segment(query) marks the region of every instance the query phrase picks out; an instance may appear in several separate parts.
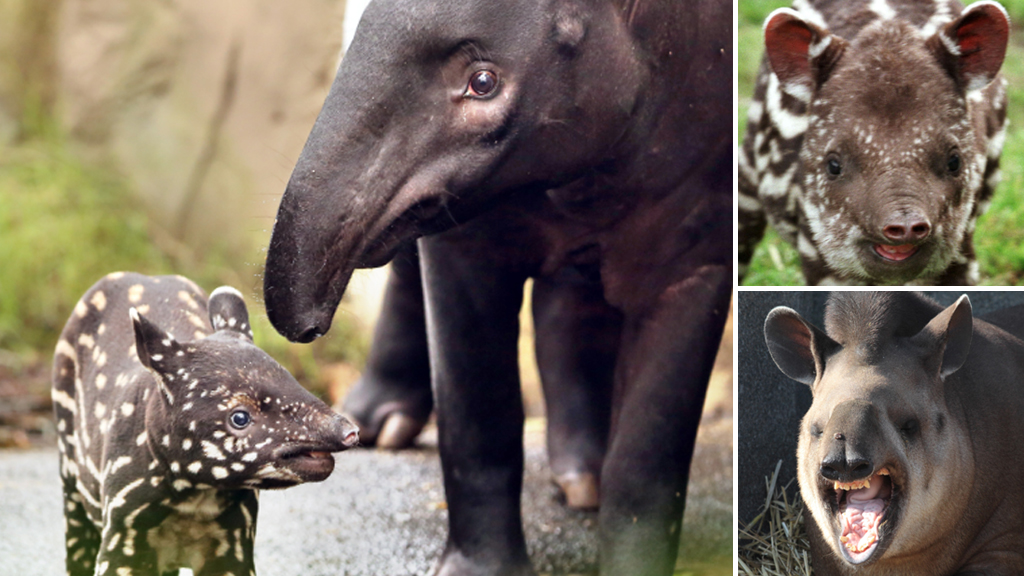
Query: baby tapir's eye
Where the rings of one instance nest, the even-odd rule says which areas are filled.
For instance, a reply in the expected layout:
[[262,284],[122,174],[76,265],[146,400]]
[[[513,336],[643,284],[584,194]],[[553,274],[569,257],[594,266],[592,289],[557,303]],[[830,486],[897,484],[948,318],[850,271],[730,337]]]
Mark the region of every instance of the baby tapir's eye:
[[491,95],[496,89],[498,85],[498,77],[493,71],[487,70],[481,70],[474,73],[470,79],[466,95],[479,98]]
[[832,156],[827,159],[826,164],[826,168],[829,175],[833,178],[839,176],[842,172],[842,165],[837,157]]
[[251,416],[246,410],[235,410],[229,417],[230,424],[237,429],[242,429],[248,426],[251,422]]
[[955,151],[951,152],[947,161],[947,169],[951,175],[958,176],[961,166],[961,159],[959,153]]

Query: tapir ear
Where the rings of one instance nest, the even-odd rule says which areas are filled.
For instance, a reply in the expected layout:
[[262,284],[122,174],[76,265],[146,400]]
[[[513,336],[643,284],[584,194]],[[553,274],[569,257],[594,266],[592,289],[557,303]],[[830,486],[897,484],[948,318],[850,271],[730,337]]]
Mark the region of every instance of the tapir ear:
[[981,89],[988,85],[997,75],[1004,60],[1008,42],[1009,20],[1005,9],[997,2],[983,1],[974,4],[965,9],[958,18],[948,24],[928,41],[929,47],[949,73],[965,91]]
[[224,330],[235,333],[252,343],[253,337],[246,305],[241,293],[233,287],[227,286],[221,286],[213,291],[210,296],[208,306],[211,323],[216,331]]
[[911,338],[912,342],[924,350],[926,366],[937,372],[943,379],[960,369],[966,360],[969,352],[973,333],[973,323],[972,308],[968,297],[965,293],[953,304],[938,314],[916,335]]
[[177,353],[182,349],[180,345],[173,337],[143,316],[133,306],[129,311],[129,315],[132,321],[135,335],[136,347],[136,353],[141,363],[146,367],[152,370],[163,373],[169,372],[176,362],[176,358],[181,357]]
[[773,72],[779,79],[782,89],[792,96],[808,103],[814,91],[826,81],[846,47],[845,40],[806,20],[797,12],[788,8],[780,8],[771,13],[765,21],[764,30],[766,53]]
[[795,311],[786,307],[776,307],[767,316],[764,327],[765,337],[771,356],[781,371],[791,378],[812,387],[818,377],[823,374],[827,357],[841,347],[823,332],[806,321]]

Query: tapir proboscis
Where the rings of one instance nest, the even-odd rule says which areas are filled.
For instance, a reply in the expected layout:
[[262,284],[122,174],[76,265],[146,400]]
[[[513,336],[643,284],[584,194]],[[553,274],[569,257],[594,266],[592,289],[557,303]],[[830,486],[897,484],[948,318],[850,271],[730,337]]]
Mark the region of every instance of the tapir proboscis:
[[520,518],[523,414],[517,368],[518,315],[526,278],[571,278],[579,290],[621,314],[608,445],[600,476],[600,571],[606,575],[668,575],[675,566],[691,458],[708,379],[728,310],[732,280],[732,5],[724,0],[690,2],[617,0],[376,0],[368,6],[282,199],[267,256],[264,289],[269,319],[289,339],[307,342],[325,333],[354,268],[384,265],[403,246],[419,238],[432,377],[449,514],[449,537],[437,569],[438,575],[532,575]]
[[790,308],[774,308],[765,322],[765,335],[773,360],[786,375],[811,387],[814,400],[800,427],[797,477],[804,502],[814,568],[816,575],[1007,575],[1024,573],[1024,484],[1016,481],[1024,472],[1024,377],[1024,305],[1002,310],[983,319],[975,318],[966,294],[945,309],[923,296],[908,292],[842,292],[830,295],[823,333]]

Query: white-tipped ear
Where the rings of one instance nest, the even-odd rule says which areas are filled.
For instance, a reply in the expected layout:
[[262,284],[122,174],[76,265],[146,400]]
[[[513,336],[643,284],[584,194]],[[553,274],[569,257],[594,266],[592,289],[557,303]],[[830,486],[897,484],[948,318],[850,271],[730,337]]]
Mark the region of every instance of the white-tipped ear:
[[1005,57],[1009,36],[1009,18],[1005,9],[998,2],[982,1],[971,5],[964,10],[958,18],[946,25],[929,40],[928,45],[947,71],[965,91],[977,90],[985,87],[997,76]]
[[232,332],[252,342],[253,337],[247,309],[242,294],[234,288],[229,286],[220,286],[211,293],[208,306],[211,324],[216,331],[222,330]]
[[845,48],[846,43],[842,38],[830,34],[828,30],[806,19],[798,12],[789,8],[780,8],[770,14],[764,23],[764,36],[766,55],[770,65],[785,92],[802,101],[809,102],[814,92],[828,77]]

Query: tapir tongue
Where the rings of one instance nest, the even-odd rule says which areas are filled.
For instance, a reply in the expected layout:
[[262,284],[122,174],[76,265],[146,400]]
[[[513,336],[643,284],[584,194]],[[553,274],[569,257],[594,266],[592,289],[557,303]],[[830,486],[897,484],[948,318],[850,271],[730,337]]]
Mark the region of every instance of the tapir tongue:
[[881,475],[875,474],[870,480],[870,487],[848,491],[846,501],[846,507],[841,513],[843,526],[840,540],[851,552],[858,553],[868,550],[878,539],[878,529],[885,507],[884,499],[881,493],[884,486],[884,481]]

